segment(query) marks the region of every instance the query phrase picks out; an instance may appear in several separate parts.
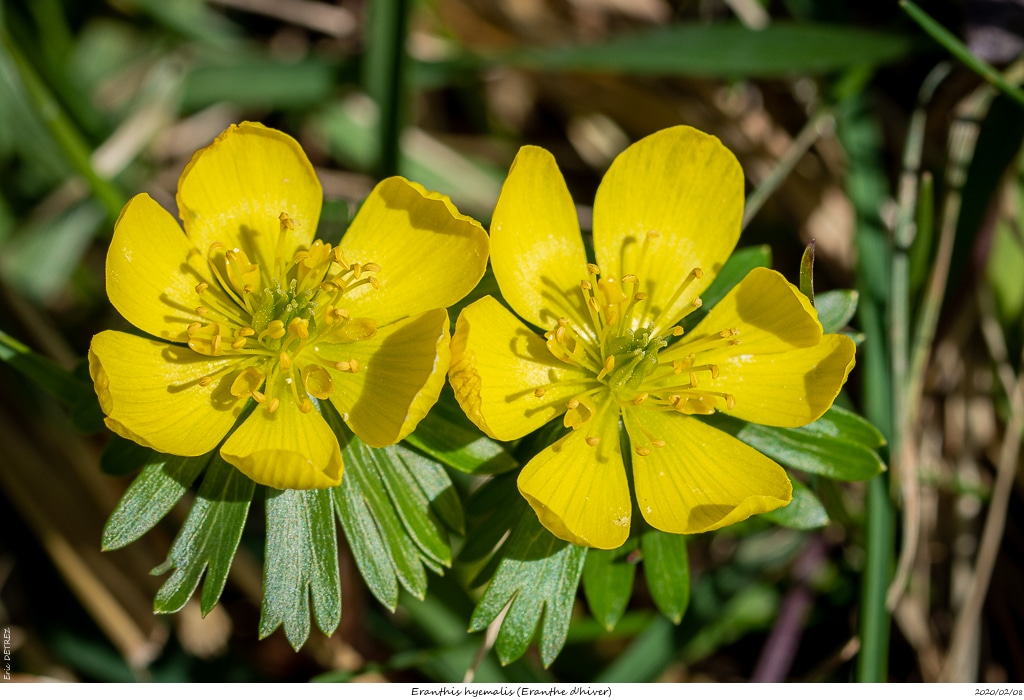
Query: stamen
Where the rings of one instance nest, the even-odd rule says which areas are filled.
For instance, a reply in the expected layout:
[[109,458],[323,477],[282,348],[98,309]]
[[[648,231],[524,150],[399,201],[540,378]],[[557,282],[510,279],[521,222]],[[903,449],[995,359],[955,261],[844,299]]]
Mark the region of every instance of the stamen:
[[198,380],[198,384],[203,387],[209,386],[213,381],[213,377],[208,376],[204,376]]
[[636,455],[643,457],[650,455],[651,451],[649,448],[643,447],[636,447],[634,451],[635,451]]
[[309,414],[313,407],[312,402],[308,398],[304,398],[299,406],[300,410],[303,414]]
[[703,303],[701,298],[699,297],[695,297],[692,302],[692,306],[695,308],[699,308],[701,307]]
[[638,406],[642,404],[649,396],[648,392],[642,392],[633,398],[632,403]]
[[587,269],[590,274],[598,277],[601,273],[600,267],[595,264],[589,262],[587,265]]
[[597,446],[600,442],[600,438],[596,436],[589,436],[585,438],[586,444],[592,447]]
[[534,392],[534,396],[538,398],[542,398],[546,393],[547,390],[542,387],[538,387]]
[[201,282],[195,286],[196,293],[201,295],[210,285],[206,282]]
[[267,404],[267,408],[268,412],[272,414],[272,413],[276,412],[279,407],[280,403],[279,399],[275,397],[270,400]]
[[285,370],[289,370],[292,365],[292,358],[290,354],[283,351],[279,353],[279,363],[281,368]]

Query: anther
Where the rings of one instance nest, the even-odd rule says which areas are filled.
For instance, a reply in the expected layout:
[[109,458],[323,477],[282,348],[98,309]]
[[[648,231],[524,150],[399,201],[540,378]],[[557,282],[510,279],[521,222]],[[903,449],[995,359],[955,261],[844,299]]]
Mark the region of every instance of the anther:
[[645,457],[651,454],[651,449],[644,447],[636,447],[635,452],[638,456]]
[[334,368],[340,371],[350,371],[350,365],[348,361],[339,361],[334,364]]
[[646,300],[650,297],[647,293],[639,292],[633,296],[633,300],[638,302]]
[[601,274],[600,268],[596,264],[588,263],[587,268],[588,272],[592,275],[597,276]]
[[641,392],[640,394],[636,395],[632,401],[633,405],[641,405],[649,396],[648,392]]
[[253,294],[255,291],[255,287],[251,284],[245,284],[243,288],[243,293],[246,294]]
[[290,355],[286,352],[279,352],[279,359],[280,365],[282,369],[287,370],[291,368],[292,364],[292,359]]
[[363,264],[363,268],[364,270],[371,273],[376,273],[382,270],[381,266],[372,262]]
[[568,318],[563,316],[564,317],[559,317],[557,322],[560,327],[567,327],[569,324],[569,320]]
[[218,355],[220,352],[222,344],[222,336],[219,334],[215,334],[211,340],[211,349],[213,355]]
[[610,373],[612,372],[615,366],[615,359],[614,355],[610,355],[604,359],[603,368],[598,374],[596,379],[601,380]]
[[190,336],[194,336],[202,327],[202,324],[198,322],[194,322],[188,325],[186,333]]
[[697,376],[695,372],[691,371],[689,375],[690,388],[698,386],[698,381]]
[[580,285],[580,286],[583,290],[588,291],[592,290],[592,286],[590,282],[585,280],[581,280]]
[[255,335],[255,330],[250,327],[239,327],[235,332],[236,337],[242,338],[246,338]]
[[638,279],[636,275],[630,274],[622,276],[621,281],[622,283],[627,284],[635,285],[638,283]]
[[585,438],[585,442],[592,447],[597,446],[600,442],[600,438],[596,436],[589,436]]
[[713,379],[718,379],[720,372],[719,366],[715,364],[711,364],[709,367]]
[[703,269],[699,267],[695,267],[692,272],[692,273],[696,279],[702,279],[704,275]]
[[276,318],[267,325],[267,332],[270,338],[277,340],[283,338],[286,333],[284,323]]
[[372,287],[376,290],[380,290],[380,284],[379,280],[375,277],[370,276],[368,280]]
[[305,414],[309,414],[313,407],[311,402],[308,398],[305,398],[300,405],[300,411]]
[[267,404],[267,409],[270,414],[274,413],[278,408],[280,404],[280,399],[276,398],[271,399]]
[[196,306],[195,312],[197,315],[204,316],[208,314],[210,312],[206,308],[202,306],[198,306],[197,308]]
[[246,345],[247,339],[243,337],[235,339],[231,344],[232,348],[237,350],[242,348]]
[[538,387],[534,392],[534,396],[538,398],[542,398],[546,393],[547,390],[542,387]]
[[213,382],[213,378],[209,376],[204,376],[198,380],[198,384],[203,387],[209,386]]
[[257,390],[253,390],[251,393],[252,398],[258,403],[263,403],[266,399],[265,394]]
[[659,439],[653,439],[651,442],[652,446],[658,448],[664,447],[667,443],[663,440]]
[[735,407],[735,396],[731,394],[726,394],[725,399],[728,410],[733,410]]
[[309,338],[309,332],[308,330],[309,322],[306,318],[297,317],[292,319],[288,326],[288,333],[299,338],[304,339]]
[[566,408],[569,410],[574,410],[579,407],[580,401],[576,398],[569,400],[566,404]]
[[201,282],[195,286],[195,290],[197,294],[202,294],[209,286],[209,284],[205,282]]
[[677,325],[671,329],[671,334],[675,337],[681,337],[684,333],[684,328]]
[[700,308],[702,305],[702,299],[699,297],[695,297],[692,302],[692,306],[695,308]]

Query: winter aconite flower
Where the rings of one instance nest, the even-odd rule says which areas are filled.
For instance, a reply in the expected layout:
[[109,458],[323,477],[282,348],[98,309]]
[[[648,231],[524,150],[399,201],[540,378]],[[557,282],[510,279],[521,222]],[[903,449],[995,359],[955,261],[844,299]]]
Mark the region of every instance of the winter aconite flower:
[[672,533],[695,533],[718,528],[788,504],[792,486],[781,466],[746,445],[692,416],[720,411],[756,423],[794,428],[814,421],[830,407],[854,363],[855,345],[845,336],[825,335],[810,302],[777,272],[761,268],[751,272],[690,332],[675,324],[701,304],[701,296],[731,253],[739,236],[743,202],[743,175],[735,157],[716,139],[688,127],[675,127],[641,140],[616,158],[599,187],[592,215],[596,264],[588,264],[572,199],[551,154],[541,148],[523,147],[512,166],[495,209],[491,230],[491,261],[501,292],[520,320],[489,296],[462,311],[452,341],[451,383],[465,412],[487,435],[505,440],[521,437],[559,415],[573,431],[533,458],[522,470],[517,485],[546,528],[569,542],[606,549],[621,546],[631,529],[631,501],[619,436],[620,419],[628,436],[636,498],[641,514],[652,527]]
[[398,177],[382,181],[367,198],[338,248],[314,239],[322,202],[321,184],[300,146],[291,137],[256,123],[232,126],[192,158],[180,178],[176,202],[184,228],[145,193],[130,199],[118,219],[107,259],[106,282],[110,301],[134,327],[154,337],[110,331],[96,335],[89,350],[90,370],[109,427],[117,433],[162,452],[188,456],[201,455],[220,445],[221,456],[255,481],[284,490],[337,486],[343,469],[339,443],[319,409],[328,400],[354,432],[372,447],[393,444],[408,434],[436,401],[450,359],[447,306],[464,296],[481,278],[487,255],[487,236],[475,221],[459,214],[448,199]]

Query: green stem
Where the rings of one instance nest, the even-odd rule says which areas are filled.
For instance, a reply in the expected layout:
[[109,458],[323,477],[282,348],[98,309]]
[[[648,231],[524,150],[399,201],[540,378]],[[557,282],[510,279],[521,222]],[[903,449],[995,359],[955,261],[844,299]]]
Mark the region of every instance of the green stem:
[[378,156],[375,173],[382,178],[397,174],[400,168],[400,142],[405,119],[405,91],[406,59],[405,48],[408,32],[409,0],[377,0],[370,5],[371,10],[369,34],[370,40],[367,51],[365,81],[368,92],[379,107]]
[[915,22],[955,57],[985,80],[1013,99],[1020,104],[1024,106],[1024,91],[1010,83],[1002,74],[986,62],[978,58],[956,37],[910,0],[900,0],[900,6]]
[[7,53],[16,69],[38,119],[47,128],[74,170],[86,180],[94,196],[104,207],[111,221],[117,219],[126,198],[112,183],[98,175],[92,165],[90,147],[58,101],[21,51],[4,25],[0,23],[0,44]]
[[857,682],[882,682],[886,681],[891,619],[886,604],[889,579],[894,557],[895,544],[894,525],[894,509],[891,502],[887,474],[881,474],[868,483],[866,530],[866,561],[861,593],[861,609],[860,628],[861,650],[858,657]]

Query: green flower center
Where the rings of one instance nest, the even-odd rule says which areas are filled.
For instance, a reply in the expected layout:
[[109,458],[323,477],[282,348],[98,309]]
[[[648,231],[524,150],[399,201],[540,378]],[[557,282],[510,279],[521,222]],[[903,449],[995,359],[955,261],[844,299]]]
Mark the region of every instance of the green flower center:
[[[345,297],[361,287],[379,288],[380,266],[373,263],[349,263],[340,249],[317,239],[307,250],[297,251],[291,259],[254,262],[245,250],[214,242],[208,251],[209,274],[195,287],[200,303],[194,311],[209,322],[194,322],[187,327],[188,347],[201,354],[212,356],[239,356],[245,366],[241,370],[234,362],[220,374],[235,372],[229,389],[236,398],[252,398],[273,413],[278,410],[282,399],[292,399],[304,414],[314,407],[310,398],[326,399],[331,395],[337,373],[357,373],[361,368],[356,358],[337,359],[336,345],[369,339],[376,334],[376,323],[370,318],[352,318],[343,304]],[[294,225],[284,212],[280,216],[282,232]],[[215,375],[202,378],[200,384],[209,384],[219,377]]]

